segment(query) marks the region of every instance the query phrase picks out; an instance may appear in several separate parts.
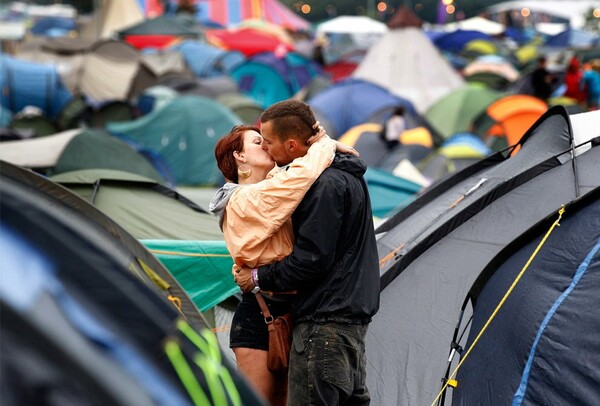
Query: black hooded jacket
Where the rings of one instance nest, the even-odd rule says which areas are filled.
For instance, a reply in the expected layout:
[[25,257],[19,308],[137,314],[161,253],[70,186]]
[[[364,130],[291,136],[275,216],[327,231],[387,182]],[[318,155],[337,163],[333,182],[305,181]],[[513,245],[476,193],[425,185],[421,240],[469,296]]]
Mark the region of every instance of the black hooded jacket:
[[293,300],[296,321],[333,322],[360,324],[368,323],[379,308],[380,287],[378,258],[370,200],[363,176],[366,170],[364,162],[350,155],[336,154],[332,165],[326,169],[309,190],[292,216],[295,239],[293,252],[281,261],[260,267],[258,272],[259,286],[263,289],[273,291],[298,290]]

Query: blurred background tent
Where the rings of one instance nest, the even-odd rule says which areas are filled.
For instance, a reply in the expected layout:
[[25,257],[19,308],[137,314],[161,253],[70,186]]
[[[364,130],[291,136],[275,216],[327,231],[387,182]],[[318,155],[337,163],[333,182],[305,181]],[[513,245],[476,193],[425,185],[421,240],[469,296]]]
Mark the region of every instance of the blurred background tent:
[[295,31],[300,30],[307,30],[310,26],[309,22],[287,8],[284,4],[277,0],[232,0],[227,2],[227,8],[218,2],[208,1],[202,1],[197,4],[197,16],[201,22],[206,21],[216,22],[222,26],[234,26],[247,19],[262,19]]
[[214,155],[214,147],[219,138],[230,131],[233,126],[241,123],[241,119],[227,108],[210,99],[199,96],[181,96],[161,108],[133,121],[107,124],[107,130],[113,134],[133,141],[143,147],[157,152],[167,163],[177,185],[216,185],[223,181],[222,175],[217,167]]
[[371,47],[352,75],[355,78],[370,81],[411,102],[417,110],[422,113],[434,102],[448,93],[464,85],[464,80],[441,55],[420,27],[421,22],[412,20],[407,16],[406,23],[388,31],[378,42]]

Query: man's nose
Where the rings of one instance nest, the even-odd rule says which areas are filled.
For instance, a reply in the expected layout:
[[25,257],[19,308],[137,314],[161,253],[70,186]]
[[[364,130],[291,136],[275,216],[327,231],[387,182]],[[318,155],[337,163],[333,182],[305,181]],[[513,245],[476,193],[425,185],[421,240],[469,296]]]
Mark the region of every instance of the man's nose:
[[268,150],[265,142],[263,141],[261,144],[261,148],[266,152],[268,152]]

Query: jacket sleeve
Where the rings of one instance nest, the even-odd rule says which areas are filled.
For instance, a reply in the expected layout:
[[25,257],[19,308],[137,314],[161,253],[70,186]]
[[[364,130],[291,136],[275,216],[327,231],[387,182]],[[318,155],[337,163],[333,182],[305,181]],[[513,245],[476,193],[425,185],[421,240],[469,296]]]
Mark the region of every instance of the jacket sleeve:
[[302,223],[297,225],[296,239],[294,244],[292,253],[280,261],[260,267],[258,272],[259,284],[262,289],[274,291],[285,291],[299,289],[318,282],[332,266],[335,261],[336,249],[340,232],[344,219],[345,206],[352,203],[348,201],[343,185],[337,184],[333,178],[329,177],[324,180],[322,176],[317,183],[306,195],[296,212],[294,216],[302,218]]
[[280,170],[270,177],[258,183],[241,187],[233,194],[227,206],[225,220],[228,224],[228,245],[234,257],[247,257],[245,253],[254,251],[255,247],[261,244],[270,237],[289,219],[308,190],[319,176],[331,163],[335,154],[336,143],[328,137],[324,137],[309,148],[306,155],[293,161],[286,170]]

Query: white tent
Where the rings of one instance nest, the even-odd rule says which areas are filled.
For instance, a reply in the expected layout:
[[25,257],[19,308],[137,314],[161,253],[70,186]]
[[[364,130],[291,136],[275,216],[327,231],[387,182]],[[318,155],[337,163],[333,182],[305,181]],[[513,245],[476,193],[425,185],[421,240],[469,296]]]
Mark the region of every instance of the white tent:
[[82,129],[74,129],[44,137],[22,140],[2,142],[2,148],[0,148],[0,160],[6,161],[13,164],[29,168],[50,168],[55,166],[60,156],[67,145],[74,137],[83,131]]
[[497,35],[505,31],[505,26],[499,23],[489,20],[482,17],[477,16],[471,18],[455,22],[449,23],[444,25],[444,30],[450,32],[455,31],[459,29],[464,30],[469,30],[478,31],[490,35]]
[[409,27],[389,31],[372,47],[354,72],[353,77],[373,82],[412,102],[417,110],[422,113],[437,100],[452,91],[466,85],[464,80],[441,55],[420,28]]
[[89,23],[85,26],[81,33],[81,37],[91,39],[109,38],[115,35],[119,30],[136,24],[144,20],[144,16],[136,0],[101,0],[95,11],[93,16]]
[[509,11],[520,11],[526,7],[531,13],[542,13],[562,18],[568,20],[572,28],[582,28],[585,23],[585,14],[591,9],[597,8],[599,4],[598,0],[523,0],[519,1],[507,1],[489,7],[484,10],[490,14],[502,13]]
[[354,34],[382,34],[388,31],[387,26],[381,22],[366,16],[340,16],[319,24],[316,30],[317,35],[322,34],[337,34],[341,33]]

